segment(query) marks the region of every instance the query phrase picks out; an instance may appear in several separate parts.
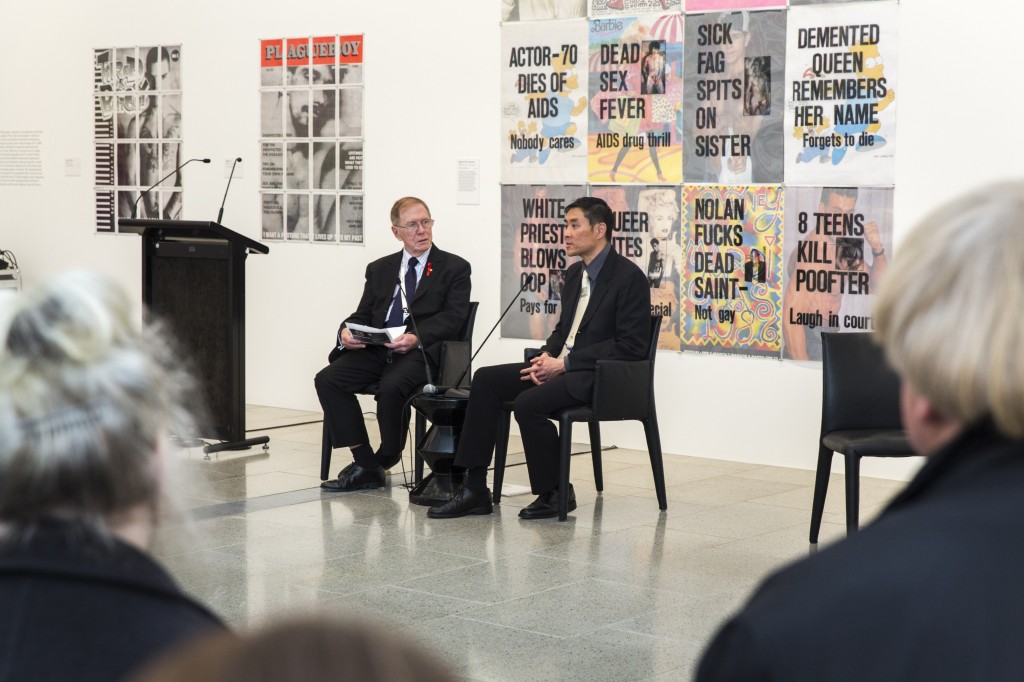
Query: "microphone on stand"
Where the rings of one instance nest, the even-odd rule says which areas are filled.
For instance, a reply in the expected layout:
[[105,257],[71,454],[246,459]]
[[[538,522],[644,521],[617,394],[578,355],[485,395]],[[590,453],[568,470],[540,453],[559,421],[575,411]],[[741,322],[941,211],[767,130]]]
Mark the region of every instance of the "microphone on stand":
[[534,278],[534,273],[529,273],[525,279],[519,291],[513,296],[500,316],[483,341],[468,361],[452,387],[433,387],[438,391],[443,390],[452,390],[459,391],[462,381],[471,367],[474,359],[487,342],[500,323],[506,315],[516,300],[531,283]]
[[134,219],[137,213],[137,206],[139,202],[145,196],[152,190],[159,185],[165,180],[172,176],[193,161],[200,161],[203,163],[208,164],[212,161],[208,158],[192,158],[179,165],[179,166],[141,193],[134,203],[132,209],[131,218]]
[[407,296],[402,284],[401,277],[396,277],[396,281],[402,296],[408,305],[408,316],[413,326],[415,334],[418,340],[418,347],[424,359],[427,382],[423,388],[422,393],[428,395],[435,395],[440,389],[434,385],[429,360],[426,355],[423,346],[412,310],[411,302]]
[[237,163],[242,161],[242,157],[237,157],[233,162],[229,178],[218,214],[216,222],[220,224],[223,216],[226,199]]

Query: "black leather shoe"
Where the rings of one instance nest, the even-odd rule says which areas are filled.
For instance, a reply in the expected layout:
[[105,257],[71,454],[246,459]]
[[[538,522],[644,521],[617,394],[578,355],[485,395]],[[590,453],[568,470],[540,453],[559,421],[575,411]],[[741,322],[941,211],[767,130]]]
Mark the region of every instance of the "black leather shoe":
[[[541,495],[532,503],[519,511],[519,517],[525,519],[537,519],[558,517],[559,493],[558,488]],[[570,483],[568,493],[568,511],[570,512],[576,509],[577,505],[574,490]]]
[[461,517],[467,515],[487,515],[493,512],[490,490],[486,490],[482,495],[462,485],[447,502],[430,507],[427,512],[428,517],[437,519]]
[[352,463],[341,471],[336,480],[322,482],[320,487],[325,490],[336,492],[344,492],[365,489],[375,489],[383,486],[385,481],[385,475],[383,467],[369,468],[364,468],[357,464]]
[[379,458],[382,468],[386,470],[394,467],[399,464],[402,458],[402,453],[398,451],[393,457],[386,460],[383,458]]

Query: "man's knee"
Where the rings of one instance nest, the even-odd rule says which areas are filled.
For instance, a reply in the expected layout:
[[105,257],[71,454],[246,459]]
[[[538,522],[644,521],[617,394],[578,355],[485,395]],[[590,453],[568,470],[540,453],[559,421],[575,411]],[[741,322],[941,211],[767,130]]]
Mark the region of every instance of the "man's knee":
[[513,410],[517,420],[541,417],[547,417],[547,410],[541,401],[537,400],[539,391],[528,389],[516,397],[513,404]]
[[472,391],[477,391],[480,389],[488,390],[496,386],[504,386],[508,384],[510,380],[517,380],[521,366],[513,364],[503,364],[483,367],[474,372],[472,380]]
[[320,395],[328,385],[328,371],[330,370],[330,366],[328,366],[319,371],[314,378],[314,384],[317,394]]

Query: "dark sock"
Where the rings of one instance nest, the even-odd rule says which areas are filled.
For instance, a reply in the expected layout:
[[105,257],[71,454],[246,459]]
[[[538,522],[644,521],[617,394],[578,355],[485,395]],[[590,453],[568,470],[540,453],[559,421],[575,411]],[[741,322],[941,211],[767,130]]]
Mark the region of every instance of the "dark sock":
[[354,459],[355,463],[361,467],[371,469],[379,467],[380,465],[375,456],[374,451],[368,444],[364,444],[350,448]]
[[487,485],[486,481],[487,467],[467,468],[465,483],[465,487],[474,492],[480,494],[487,494]]

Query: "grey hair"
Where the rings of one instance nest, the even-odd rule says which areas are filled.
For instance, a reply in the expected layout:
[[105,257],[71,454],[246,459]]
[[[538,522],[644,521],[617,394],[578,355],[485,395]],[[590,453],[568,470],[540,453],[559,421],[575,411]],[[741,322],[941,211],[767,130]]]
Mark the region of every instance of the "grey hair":
[[957,198],[929,215],[906,237],[880,288],[874,311],[876,334],[896,372],[944,414],[966,423],[990,416],[999,431],[1010,437],[1024,438],[1024,276],[1021,269],[1024,258],[1024,182],[1002,182]]
[[14,529],[32,526],[47,518],[70,519],[105,529],[105,521],[144,504],[156,508],[161,492],[162,468],[159,455],[169,434],[194,434],[192,417],[185,407],[187,396],[194,395],[194,382],[182,367],[166,330],[156,323],[141,322],[125,291],[111,279],[93,272],[75,271],[60,276],[34,290],[0,300],[0,521]]

